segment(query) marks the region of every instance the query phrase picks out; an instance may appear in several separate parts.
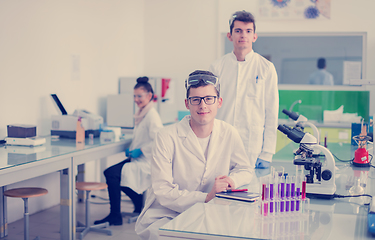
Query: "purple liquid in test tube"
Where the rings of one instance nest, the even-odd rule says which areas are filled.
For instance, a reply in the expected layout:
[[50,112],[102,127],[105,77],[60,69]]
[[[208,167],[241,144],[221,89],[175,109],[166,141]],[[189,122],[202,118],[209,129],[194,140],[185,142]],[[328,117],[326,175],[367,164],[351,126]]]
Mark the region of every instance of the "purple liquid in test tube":
[[290,198],[290,183],[287,183],[286,186],[286,200],[285,205],[286,203],[285,211],[288,212],[289,212]]
[[285,196],[284,192],[285,190],[284,186],[285,188],[285,183],[283,182],[281,183],[280,192],[281,192],[280,197],[281,198],[280,205],[280,212],[284,212],[285,207],[284,206],[285,202],[284,201]]
[[294,203],[295,189],[295,184],[293,181],[291,184],[291,202],[290,200],[291,207],[291,211],[294,211],[294,205],[295,201]]
[[270,211],[271,215],[274,211],[273,207],[274,209],[273,194],[274,194],[273,190],[274,184],[271,183],[270,186]]

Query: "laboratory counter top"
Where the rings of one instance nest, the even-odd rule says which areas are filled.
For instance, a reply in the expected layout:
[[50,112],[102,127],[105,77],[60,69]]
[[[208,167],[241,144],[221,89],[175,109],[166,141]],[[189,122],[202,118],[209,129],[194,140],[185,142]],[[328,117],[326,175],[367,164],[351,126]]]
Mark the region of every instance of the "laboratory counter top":
[[[311,122],[313,124],[318,128],[351,128],[351,123],[347,122],[320,122],[313,120],[309,120],[309,122]],[[291,127],[294,127],[296,123],[295,121],[288,119],[278,119],[278,124],[284,124]]]
[[[258,213],[258,202],[247,202],[225,199],[216,197],[208,203],[197,203],[168,223],[160,228],[159,232],[161,240],[174,239],[288,239],[358,239],[375,239],[375,237],[368,232],[367,221],[368,206],[366,204],[370,201],[370,197],[350,198],[341,198],[329,200],[323,199],[310,199],[310,204],[303,213],[289,213],[284,215],[263,217]],[[349,195],[349,190],[353,185],[353,176],[361,173],[366,176],[365,183],[365,194],[375,195],[375,169],[364,169],[352,167],[348,163],[337,167],[336,178],[337,194]],[[259,192],[260,187],[259,178],[269,175],[269,169],[257,169],[252,181],[247,187],[250,192]],[[273,162],[272,167],[283,166],[288,173],[292,175],[295,171],[295,167],[292,163],[278,162]]]
[[[223,239],[313,239],[375,239],[375,237],[369,233],[367,224],[368,204],[371,197],[364,196],[353,198],[315,199],[311,198],[308,206],[303,212],[272,216],[266,216],[259,215],[259,202],[248,202],[215,198],[208,203],[197,203],[168,223],[159,229],[160,239]],[[359,176],[365,194],[375,196],[375,168],[359,168],[344,162],[336,163],[335,174],[336,194],[348,196],[355,183],[354,178]],[[293,152],[298,145],[293,143],[288,145],[276,154],[271,165],[274,169],[282,169],[291,176],[296,174],[296,166],[292,164]],[[240,188],[247,188],[249,192],[260,193],[260,183],[262,178],[270,176],[270,169],[256,169],[249,185]],[[341,158],[349,158],[356,147],[349,144],[331,144],[327,146]]]
[[[348,162],[354,158],[354,153],[358,146],[351,145],[350,143],[329,143],[331,142],[327,143],[327,147],[333,155],[335,160],[336,165],[340,165],[350,163]],[[290,143],[276,153],[273,157],[273,162],[290,162],[292,163],[295,156],[294,153],[299,147],[299,144],[292,142],[290,142]],[[368,148],[369,152],[372,153],[372,144]]]
[[124,144],[124,142],[131,144],[131,135],[125,135],[124,139],[119,139],[111,141],[104,141],[99,138],[90,139],[86,138],[84,144],[76,144],[76,139],[58,138],[54,138],[50,136],[45,136],[46,140],[45,144],[38,146],[31,147],[27,146],[22,146],[4,145],[0,146],[0,170],[22,165],[33,162],[47,160],[53,157],[64,156],[74,153],[75,155],[79,155],[79,152],[82,151],[92,149],[110,144]]

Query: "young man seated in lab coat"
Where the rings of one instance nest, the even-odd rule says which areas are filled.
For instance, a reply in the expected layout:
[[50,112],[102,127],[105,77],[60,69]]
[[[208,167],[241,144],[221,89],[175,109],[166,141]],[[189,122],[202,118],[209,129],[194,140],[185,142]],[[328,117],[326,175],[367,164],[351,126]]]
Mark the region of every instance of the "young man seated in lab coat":
[[208,71],[196,71],[191,73],[185,83],[187,94],[185,101],[186,108],[190,110],[191,115],[187,116],[178,123],[171,125],[160,130],[156,137],[151,164],[151,171],[152,187],[148,190],[146,203],[136,223],[135,230],[142,239],[158,239],[158,229],[165,224],[198,202],[208,202],[215,197],[216,193],[230,189],[234,189],[249,183],[253,174],[253,170],[250,166],[241,138],[236,129],[229,124],[215,118],[218,109],[222,104],[222,98],[220,98],[220,87],[217,76]]

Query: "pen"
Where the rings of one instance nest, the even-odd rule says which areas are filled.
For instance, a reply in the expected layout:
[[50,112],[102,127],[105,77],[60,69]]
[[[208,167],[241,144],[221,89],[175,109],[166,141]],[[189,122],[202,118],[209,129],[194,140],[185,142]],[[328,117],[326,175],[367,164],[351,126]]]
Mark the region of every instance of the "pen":
[[256,78],[256,83],[258,83],[258,75]]
[[249,189],[230,189],[223,191],[224,192],[244,192],[248,190]]

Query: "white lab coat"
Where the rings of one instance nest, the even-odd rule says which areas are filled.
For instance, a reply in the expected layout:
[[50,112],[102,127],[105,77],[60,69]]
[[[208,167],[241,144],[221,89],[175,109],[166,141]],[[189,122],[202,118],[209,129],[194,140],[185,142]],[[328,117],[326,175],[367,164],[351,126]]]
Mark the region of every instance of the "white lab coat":
[[135,129],[134,129],[132,142],[129,148],[130,151],[136,149],[140,148],[143,154],[137,158],[131,159],[131,162],[125,164],[122,169],[121,186],[125,186],[130,188],[139,194],[140,194],[147,190],[151,185],[151,171],[150,164],[152,157],[152,152],[153,142],[156,136],[156,134],[163,126],[162,122],[158,113],[154,108],[151,108],[144,117]]
[[157,239],[157,229],[193,205],[198,202],[205,202],[206,196],[211,190],[215,181],[215,177],[222,175],[226,175],[231,177],[237,187],[247,184],[251,181],[253,170],[250,166],[240,136],[234,127],[222,121],[215,119],[212,133],[210,137],[207,154],[207,160],[196,136],[189,124],[190,116],[187,116],[179,122],[161,129],[157,135],[153,152],[153,160],[151,164],[152,174],[152,187],[147,193],[147,199],[143,210],[137,221],[135,229],[138,235],[144,239]]
[[272,161],[272,157],[275,152],[277,136],[278,114],[279,105],[278,82],[277,74],[274,65],[263,57],[253,51],[245,56],[245,61],[238,61],[233,52],[226,55],[212,63],[209,70],[219,77],[221,93],[223,100],[222,106],[218,111],[217,118],[229,123],[235,127],[239,132],[249,158],[252,167],[254,167],[257,157],[267,161]]
[[324,69],[320,69],[311,74],[309,78],[309,84],[324,85],[329,85],[333,86],[334,84],[333,75]]

